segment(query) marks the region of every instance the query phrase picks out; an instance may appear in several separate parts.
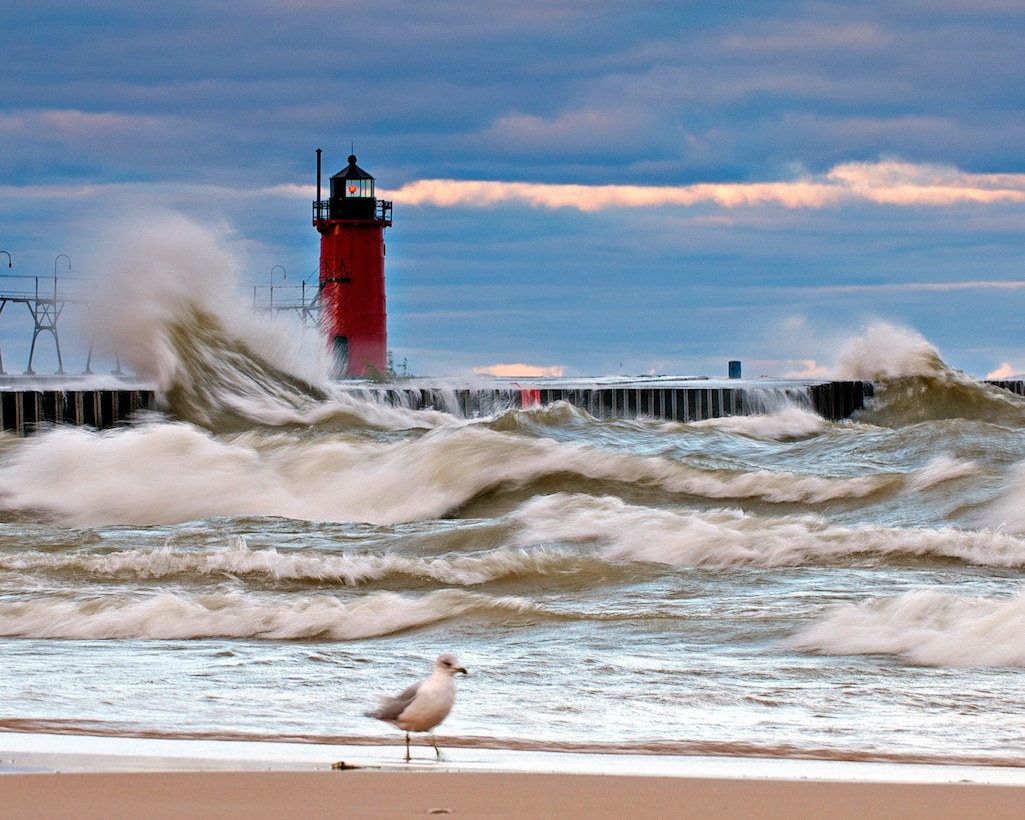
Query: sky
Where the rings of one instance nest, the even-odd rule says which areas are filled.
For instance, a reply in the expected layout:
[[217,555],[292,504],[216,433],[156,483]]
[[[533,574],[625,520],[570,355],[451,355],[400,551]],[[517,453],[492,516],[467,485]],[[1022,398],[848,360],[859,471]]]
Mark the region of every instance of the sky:
[[[311,225],[318,148],[323,149],[324,187],[352,150],[393,207],[393,226],[386,231],[389,346],[395,362],[414,375],[726,375],[729,360],[741,360],[745,377],[831,377],[848,342],[882,325],[927,338],[949,365],[979,378],[1025,374],[1025,5],[1019,0],[863,0],[852,2],[517,0],[462,2],[413,0],[181,0],[162,4],[123,0],[15,2],[0,8],[0,252],[0,295],[31,291],[38,280],[67,293],[103,276],[120,244],[165,222],[169,232],[184,218],[214,233],[237,261],[236,277],[235,299],[264,303],[273,286],[278,304],[316,282],[320,237]],[[8,302],[0,312],[0,353],[7,372],[22,372],[34,326],[24,303]],[[68,371],[80,368],[87,346],[68,304],[59,334]],[[55,368],[52,338],[39,338],[35,370]],[[135,246],[139,279],[147,278],[147,252]]]

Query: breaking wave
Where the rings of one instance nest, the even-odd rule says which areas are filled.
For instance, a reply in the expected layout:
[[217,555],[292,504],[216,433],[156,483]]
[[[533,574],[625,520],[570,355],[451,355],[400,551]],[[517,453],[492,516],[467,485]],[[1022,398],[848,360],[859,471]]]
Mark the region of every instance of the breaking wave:
[[608,560],[644,561],[678,565],[726,567],[745,566],[768,567],[822,565],[851,562],[869,564],[909,562],[921,559],[954,560],[980,566],[1025,567],[1025,539],[997,531],[965,531],[953,528],[912,529],[875,526],[839,527],[816,515],[774,517],[756,516],[733,508],[702,512],[657,510],[627,504],[618,498],[559,494],[532,500],[514,515],[522,524],[516,538],[519,544],[549,543],[593,545]]
[[383,582],[399,584],[427,581],[452,586],[472,587],[496,581],[529,579],[585,572],[589,563],[585,557],[566,550],[544,548],[528,549],[509,547],[492,549],[476,554],[456,554],[434,557],[352,549],[345,551],[251,549],[240,536],[232,546],[217,550],[194,550],[166,546],[156,549],[124,549],[111,552],[26,551],[0,556],[0,568],[6,572],[38,575],[85,574],[95,581],[122,582],[154,581],[183,583],[205,579],[240,579],[251,585],[275,588],[287,584],[316,589],[324,585],[354,587]]
[[862,604],[841,607],[820,618],[788,642],[796,648],[828,654],[864,655],[875,654],[895,655],[917,664],[946,667],[1025,666],[1025,595],[1020,589],[1011,597],[969,597],[924,588],[901,596],[875,599]]
[[0,601],[0,632],[2,636],[88,640],[142,639],[155,640],[227,638],[270,640],[324,640],[347,641],[386,635],[426,626],[473,613],[497,610],[509,616],[531,612],[532,603],[512,598],[497,599],[458,590],[438,590],[419,597],[382,591],[349,601],[325,593],[299,598],[251,595],[236,591],[212,592],[192,597],[168,591],[136,596],[107,595],[99,599],[66,599],[37,595],[26,601]]
[[345,433],[313,436],[253,432],[217,437],[191,425],[161,423],[106,434],[66,427],[31,438],[10,455],[0,477],[0,509],[75,526],[114,524],[164,524],[221,516],[272,515],[303,520],[352,521],[383,524],[443,517],[478,499],[495,498],[495,493],[534,495],[586,489],[594,495],[651,492],[677,499],[811,505],[891,495],[971,475],[979,470],[972,462],[940,457],[912,474],[889,472],[850,476],[802,474],[776,469],[692,464],[678,458],[636,455],[581,444],[511,436],[477,425],[448,425],[395,441]]
[[1010,392],[977,380],[947,365],[933,345],[913,330],[880,323],[869,328],[864,335],[851,341],[841,355],[837,378],[867,380],[875,383],[874,397],[870,408],[857,414],[858,420],[890,427],[903,427],[923,422],[947,419],[964,419],[1019,427],[1025,423],[1025,400]]

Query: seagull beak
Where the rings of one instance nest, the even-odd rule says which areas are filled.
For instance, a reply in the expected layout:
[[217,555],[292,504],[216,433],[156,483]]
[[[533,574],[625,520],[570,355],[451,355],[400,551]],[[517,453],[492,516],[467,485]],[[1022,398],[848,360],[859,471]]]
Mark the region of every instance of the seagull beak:
[[464,668],[460,667],[456,669],[456,671],[468,676],[469,672]]

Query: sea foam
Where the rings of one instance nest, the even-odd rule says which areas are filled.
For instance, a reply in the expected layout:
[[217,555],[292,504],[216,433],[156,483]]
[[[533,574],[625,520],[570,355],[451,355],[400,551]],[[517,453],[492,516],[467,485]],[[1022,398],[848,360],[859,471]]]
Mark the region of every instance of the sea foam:
[[521,522],[518,543],[589,544],[609,559],[654,562],[680,566],[781,566],[830,565],[844,562],[868,565],[905,562],[924,557],[939,560],[953,559],[980,566],[1025,567],[1025,539],[995,531],[968,532],[953,528],[897,528],[877,526],[843,527],[811,514],[774,517],[750,514],[732,507],[706,511],[686,510],[658,510],[629,504],[618,498],[557,494],[532,500],[516,511],[515,518]]
[[828,654],[895,654],[917,664],[948,667],[997,666],[1025,666],[1025,595],[1020,591],[1008,597],[966,597],[943,591],[921,589],[900,596],[874,599],[861,604],[840,607],[823,616],[788,641],[791,647]]
[[355,640],[395,633],[466,615],[478,610],[484,612],[497,608],[510,614],[530,611],[531,603],[515,598],[495,598],[458,590],[438,590],[419,596],[379,592],[347,600],[326,593],[301,597],[246,594],[240,591],[210,592],[194,596],[167,591],[144,595],[108,595],[100,599],[71,599],[60,596],[34,595],[27,601],[0,601],[0,635],[27,638],[55,638],[85,640],[139,639],[162,640],[223,637],[268,640]]

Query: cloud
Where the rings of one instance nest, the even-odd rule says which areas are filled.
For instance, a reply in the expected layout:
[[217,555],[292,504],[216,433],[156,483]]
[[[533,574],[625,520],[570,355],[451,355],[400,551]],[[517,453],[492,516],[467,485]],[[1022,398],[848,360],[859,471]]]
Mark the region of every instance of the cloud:
[[552,377],[562,377],[565,371],[563,367],[559,366],[542,367],[518,363],[516,364],[497,364],[474,368],[473,372],[480,375],[488,375],[505,378]]
[[827,378],[831,376],[833,370],[828,366],[820,363],[813,359],[794,362],[782,361],[774,363],[776,367],[770,368],[770,372],[781,372],[783,378],[792,379]]
[[505,202],[522,202],[535,207],[556,208],[572,207],[582,211],[597,211],[620,208],[660,207],[668,205],[691,206],[707,202],[729,208],[770,203],[782,204],[786,207],[821,207],[838,204],[844,192],[836,185],[798,181],[788,183],[700,184],[677,187],[624,185],[587,185],[433,179],[413,181],[391,194],[393,200],[408,205],[465,206],[488,207]]
[[432,205],[440,207],[491,207],[502,203],[517,202],[550,209],[573,208],[583,211],[711,204],[726,208],[780,205],[786,208],[828,209],[850,202],[865,201],[881,205],[940,207],[965,204],[1025,203],[1025,174],[973,174],[947,166],[888,161],[873,163],[843,163],[820,175],[806,175],[789,181],[702,183],[679,186],[599,185],[535,183],[480,180],[426,179],[410,182],[390,194],[394,201],[407,205]]
[[564,111],[552,119],[516,112],[498,117],[488,129],[481,133],[480,138],[490,145],[513,154],[524,152],[534,154],[542,145],[548,157],[562,155],[586,157],[596,155],[621,154],[627,145],[642,150],[649,144],[650,134],[657,126],[657,118],[641,107],[631,108],[623,105],[611,106],[606,102],[600,106]]
[[813,21],[787,21],[771,21],[753,32],[728,34],[722,39],[723,46],[732,51],[744,53],[782,53],[815,51],[834,51],[838,49],[863,50],[874,49],[891,44],[895,36],[872,23],[843,23],[839,25]]
[[996,202],[1025,202],[1025,174],[975,174],[963,172],[948,166],[916,164],[892,161],[875,163],[848,163],[836,166],[827,175],[828,179],[836,180],[854,195],[881,204],[914,205],[949,205],[961,202],[991,203]]
[[125,114],[114,112],[88,112],[72,108],[62,109],[30,110],[14,112],[0,112],[0,133],[10,137],[32,136],[36,138],[44,137],[48,140],[77,145],[88,144],[97,148],[109,146],[111,141],[118,145],[127,140],[155,140],[169,137],[168,132],[173,130],[178,137],[184,124],[182,118],[144,114]]
[[989,373],[984,377],[987,379],[1010,379],[1016,376],[1018,372],[1009,362],[1003,362],[997,369]]
[[851,294],[862,293],[867,294],[892,295],[906,293],[924,292],[939,293],[968,290],[1019,290],[1025,287],[1025,281],[1012,280],[1010,281],[964,281],[942,282],[898,282],[883,284],[808,286],[798,286],[802,292],[813,292],[817,294]]

